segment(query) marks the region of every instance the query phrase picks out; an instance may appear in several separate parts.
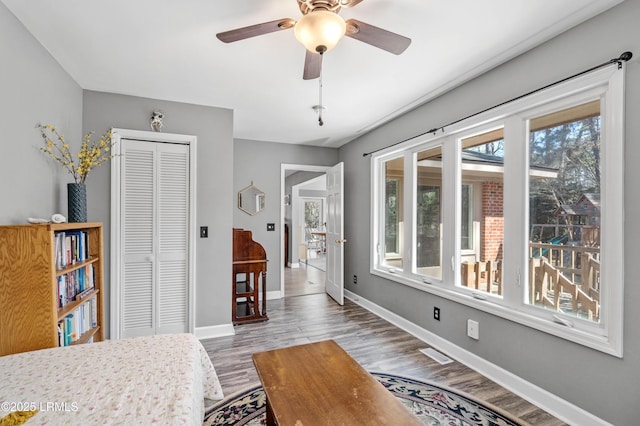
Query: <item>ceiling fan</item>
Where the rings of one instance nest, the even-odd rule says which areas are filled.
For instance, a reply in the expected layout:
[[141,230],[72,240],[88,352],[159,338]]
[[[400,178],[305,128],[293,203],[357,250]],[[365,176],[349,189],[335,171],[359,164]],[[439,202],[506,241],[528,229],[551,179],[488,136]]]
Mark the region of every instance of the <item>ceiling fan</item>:
[[350,37],[397,55],[401,54],[411,44],[411,39],[369,24],[353,19],[344,20],[339,14],[342,7],[352,8],[364,0],[296,0],[303,16],[297,21],[291,18],[285,18],[223,32],[217,34],[217,38],[225,43],[229,43],[273,32],[294,28],[295,37],[307,48],[306,53],[303,76],[305,80],[314,79],[321,76],[322,55],[332,49],[343,36]]

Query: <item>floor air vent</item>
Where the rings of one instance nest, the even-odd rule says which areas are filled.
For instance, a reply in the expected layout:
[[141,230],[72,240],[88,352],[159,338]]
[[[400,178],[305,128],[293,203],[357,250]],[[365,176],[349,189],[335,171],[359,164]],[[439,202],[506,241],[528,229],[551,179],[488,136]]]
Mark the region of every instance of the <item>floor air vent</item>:
[[423,349],[420,349],[420,352],[433,359],[440,364],[444,365],[453,362],[453,360],[449,358],[445,355],[437,351],[432,348],[427,348]]

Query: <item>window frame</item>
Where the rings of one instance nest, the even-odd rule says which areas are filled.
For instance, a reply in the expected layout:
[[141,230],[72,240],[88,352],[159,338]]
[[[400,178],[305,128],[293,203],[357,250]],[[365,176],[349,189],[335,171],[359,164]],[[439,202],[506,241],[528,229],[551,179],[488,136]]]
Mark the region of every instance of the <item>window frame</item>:
[[[417,200],[418,186],[425,186],[419,181],[418,164],[418,156],[424,151],[439,149],[442,153],[443,144],[436,140],[435,143],[426,144],[418,147],[418,149],[414,149],[410,155],[411,161],[409,165],[405,164],[405,168],[412,170],[410,184],[408,190],[410,191],[412,203],[405,206],[411,213],[411,218],[410,222],[411,230],[411,239],[409,242],[410,246],[405,249],[411,253],[410,269],[405,271],[416,277],[426,283],[443,280],[431,275],[425,275],[418,272],[418,259],[417,240],[418,236],[417,221],[418,217],[417,208]],[[444,184],[442,180],[442,171],[440,177],[440,182],[435,181],[430,183],[440,183],[439,188],[440,204],[441,202],[440,210],[443,211],[443,205],[444,201],[447,197],[444,191]],[[440,247],[440,260],[441,276],[444,269],[444,261],[442,245]],[[441,170],[444,170],[444,152],[443,155]],[[442,236],[442,225],[440,232]],[[430,185],[434,187],[439,185]]]
[[[401,230],[402,226],[401,225],[404,212],[402,205],[404,199],[402,191],[404,186],[402,178],[395,176],[389,177],[385,175],[385,183],[389,180],[396,182],[396,200],[395,202],[399,211],[396,217],[395,223],[397,232],[397,246],[395,251],[387,251],[386,242],[386,238],[385,241],[383,255],[385,260],[390,260],[394,258],[402,259],[402,252],[401,248],[403,244],[403,236]],[[385,200],[386,198],[386,190],[385,192]],[[386,229],[386,221],[384,224]]]
[[[422,135],[371,155],[371,242],[370,273],[375,275],[484,311],[617,357],[623,356],[624,239],[624,85],[625,75],[623,62],[618,70],[615,66],[603,68],[534,93],[464,120],[438,132]],[[604,284],[600,297],[601,317],[597,323],[527,304],[528,280],[528,256],[529,166],[529,119],[594,99],[600,99],[601,137],[601,252],[602,264],[601,279]],[[461,159],[461,139],[500,127],[504,125],[504,229],[503,296],[484,294],[461,286],[461,188],[462,182]],[[438,145],[442,146],[442,261],[442,280],[415,274],[415,224],[417,153]],[[405,171],[404,178],[405,245],[403,268],[389,268],[381,264],[377,247],[382,236],[384,242],[384,226],[380,227],[380,184],[384,182],[384,161],[404,156]]]
[[[462,248],[462,226],[461,229],[461,254],[462,256],[474,254],[475,255],[479,249],[479,230],[475,229],[476,218],[478,215],[479,203],[479,192],[477,182],[462,180],[461,186],[465,186],[469,187],[469,203],[470,203],[468,211],[468,230],[471,248]],[[461,214],[462,212],[462,205],[461,207]]]
[[[375,205],[379,206],[379,210],[373,214],[377,219],[378,235],[382,235],[382,239],[375,243],[373,252],[376,259],[372,259],[372,264],[376,261],[384,267],[392,271],[398,268],[384,265],[386,262],[395,258],[404,260],[405,255],[403,246],[405,235],[403,231],[400,235],[400,220],[398,220],[398,245],[399,251],[386,253],[385,223],[386,217],[386,181],[388,177],[386,171],[385,165],[387,161],[392,161],[400,158],[392,155],[378,162],[378,167],[375,171],[375,180],[372,173],[372,181],[381,182],[381,190],[377,192],[377,201]],[[392,176],[391,179],[397,179],[396,198],[396,202],[402,213],[402,218],[404,218],[404,204],[405,200],[404,187],[404,169],[403,171],[403,177]]]

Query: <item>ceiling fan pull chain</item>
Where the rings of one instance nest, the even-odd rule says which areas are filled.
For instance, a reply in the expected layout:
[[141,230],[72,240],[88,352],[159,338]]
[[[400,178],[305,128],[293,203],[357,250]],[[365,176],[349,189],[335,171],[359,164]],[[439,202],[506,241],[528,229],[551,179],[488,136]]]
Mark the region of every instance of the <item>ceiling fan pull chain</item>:
[[322,71],[320,72],[319,81],[319,99],[318,118],[318,122],[319,126],[323,126],[324,123],[322,117],[323,104],[322,99],[322,89],[323,85],[322,80]]

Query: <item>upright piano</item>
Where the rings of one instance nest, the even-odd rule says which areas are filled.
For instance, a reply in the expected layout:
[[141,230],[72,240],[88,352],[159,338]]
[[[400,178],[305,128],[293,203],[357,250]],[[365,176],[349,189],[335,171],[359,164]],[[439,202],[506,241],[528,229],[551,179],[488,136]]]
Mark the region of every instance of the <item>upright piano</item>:
[[[266,253],[262,245],[253,240],[251,231],[237,228],[233,228],[233,266],[232,289],[232,321],[234,325],[268,320],[266,309],[266,280],[267,264]],[[260,307],[260,292],[262,292],[262,303]]]

